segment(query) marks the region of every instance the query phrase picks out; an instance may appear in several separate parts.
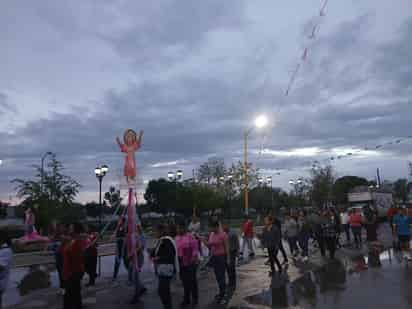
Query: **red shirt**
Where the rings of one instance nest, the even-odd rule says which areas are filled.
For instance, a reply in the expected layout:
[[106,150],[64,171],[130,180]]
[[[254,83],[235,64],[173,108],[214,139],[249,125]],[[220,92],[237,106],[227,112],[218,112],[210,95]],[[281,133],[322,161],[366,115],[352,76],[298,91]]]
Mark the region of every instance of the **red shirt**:
[[392,219],[392,217],[396,214],[397,210],[396,208],[393,207],[389,208],[389,209],[387,213],[387,217],[390,219]]
[[247,220],[243,225],[243,230],[244,236],[248,238],[252,238],[254,233],[253,232],[253,222],[251,220]]
[[84,253],[85,247],[84,240],[75,240],[70,244],[66,246],[63,250],[63,278],[68,281],[74,273],[82,273],[85,271],[84,260]]
[[350,226],[357,227],[361,227],[362,225],[362,218],[361,214],[357,213],[350,215],[349,222]]

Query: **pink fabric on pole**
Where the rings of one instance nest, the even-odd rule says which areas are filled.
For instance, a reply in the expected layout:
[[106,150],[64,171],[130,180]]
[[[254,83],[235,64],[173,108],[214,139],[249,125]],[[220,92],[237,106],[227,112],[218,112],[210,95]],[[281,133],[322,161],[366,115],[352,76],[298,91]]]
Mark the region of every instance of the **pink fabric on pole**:
[[133,189],[129,187],[128,201],[127,218],[128,216],[127,227],[128,225],[127,240],[127,246],[128,256],[133,263],[134,266],[137,270],[138,264],[137,266],[136,244],[136,213],[133,201]]

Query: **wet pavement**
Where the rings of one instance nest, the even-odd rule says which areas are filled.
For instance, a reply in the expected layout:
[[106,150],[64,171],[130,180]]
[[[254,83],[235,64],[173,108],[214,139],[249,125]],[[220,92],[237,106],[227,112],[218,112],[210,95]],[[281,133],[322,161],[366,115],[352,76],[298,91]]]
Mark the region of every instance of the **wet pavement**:
[[392,249],[381,253],[380,258],[382,266],[375,268],[369,266],[367,257],[343,258],[327,262],[323,265],[304,273],[300,278],[279,286],[279,282],[285,281],[278,276],[273,278],[271,287],[261,293],[245,298],[252,308],[303,308],[308,309],[316,308],[320,309],[327,308],[341,309],[345,308],[397,308],[401,309],[412,308],[412,295],[411,291],[412,275],[412,262],[409,267],[399,253],[394,253]]
[[[306,263],[299,261],[290,264],[287,271],[273,277],[268,277],[268,266],[263,265],[266,260],[262,251],[258,249],[256,258],[241,265],[238,269],[238,289],[231,297],[227,308],[247,308],[251,309],[284,308],[306,309],[319,308],[345,309],[350,308],[397,308],[401,309],[412,308],[412,293],[410,293],[412,280],[412,261],[409,266],[402,257],[391,249],[387,249],[392,243],[391,237],[384,228],[382,236],[383,252],[377,256],[381,264],[381,267],[372,267],[366,246],[361,251],[350,248],[343,248],[338,251],[337,260],[329,260],[321,257],[315,248],[311,249],[312,253],[310,261]],[[113,263],[113,257],[108,257],[103,260],[103,274],[99,279],[96,287],[83,289],[84,295],[85,309],[143,308],[161,308],[160,300],[157,295],[155,278],[150,263],[146,265],[142,277],[148,291],[139,304],[133,305],[128,304],[134,289],[126,284],[126,271],[121,271],[120,280],[116,283],[110,282]],[[8,306],[17,309],[32,308],[44,308],[53,309],[62,307],[62,298],[56,295],[56,288],[52,287],[44,290],[35,292],[27,297],[22,298],[19,305]],[[211,271],[200,273],[200,302],[198,308],[225,308],[212,303],[217,290],[213,274]],[[180,281],[175,280],[172,285],[172,292],[175,308],[179,308],[183,293]]]

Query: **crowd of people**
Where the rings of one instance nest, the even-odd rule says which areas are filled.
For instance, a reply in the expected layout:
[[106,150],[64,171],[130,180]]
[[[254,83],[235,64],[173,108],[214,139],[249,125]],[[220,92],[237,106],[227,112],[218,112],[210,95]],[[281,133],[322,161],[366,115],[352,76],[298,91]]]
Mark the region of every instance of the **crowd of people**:
[[[134,285],[134,291],[130,303],[134,304],[140,302],[147,289],[142,282],[140,273],[145,263],[152,263],[158,280],[158,295],[165,309],[172,309],[171,281],[175,278],[180,278],[184,290],[181,307],[196,306],[199,302],[198,272],[203,264],[213,269],[218,293],[215,298],[216,303],[224,305],[236,289],[237,283],[236,269],[239,261],[254,258],[256,246],[255,239],[260,239],[261,247],[267,251],[269,271],[270,276],[284,272],[291,261],[308,262],[314,248],[320,251],[321,256],[335,259],[336,251],[342,247],[350,247],[356,250],[362,248],[364,242],[362,236],[364,228],[366,232],[366,242],[377,242],[378,215],[371,207],[339,211],[332,209],[289,212],[282,217],[269,215],[264,218],[264,228],[257,233],[251,218],[246,218],[240,229],[240,234],[216,218],[210,219],[206,233],[202,233],[202,228],[199,219],[194,215],[189,223],[183,220],[173,224],[157,224],[153,235],[157,240],[154,248],[146,248],[146,238],[140,225],[136,226],[135,252],[130,252],[127,239],[127,223],[125,218],[121,217],[113,234],[116,250],[112,280],[116,282],[121,264],[127,269],[129,285]],[[87,286],[95,285],[98,252],[97,243],[97,234],[93,232],[88,233],[80,222],[70,225],[59,225],[52,228],[48,236],[54,241],[49,249],[53,250],[57,269],[59,276],[64,309],[82,309],[81,287],[84,274],[88,275],[89,281]],[[412,214],[403,208],[391,207],[386,215],[394,237],[394,248],[401,250],[410,260],[410,226],[412,222]],[[10,271],[12,254],[10,242],[4,233],[0,233],[0,309],[2,295],[5,289]],[[285,248],[284,243],[288,245],[289,253]],[[281,263],[279,256],[279,252],[283,258]]]

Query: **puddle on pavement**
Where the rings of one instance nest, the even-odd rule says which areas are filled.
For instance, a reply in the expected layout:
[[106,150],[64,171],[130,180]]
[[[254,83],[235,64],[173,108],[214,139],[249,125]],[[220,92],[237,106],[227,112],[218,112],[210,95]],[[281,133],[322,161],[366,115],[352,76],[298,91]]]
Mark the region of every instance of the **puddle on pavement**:
[[[356,256],[346,259],[329,261],[325,264],[309,271],[303,271],[303,275],[291,283],[286,275],[278,275],[272,278],[271,288],[260,293],[246,298],[247,302],[251,305],[257,305],[275,308],[315,309],[332,308],[336,309],[345,308],[369,308],[373,305],[382,308],[412,308],[412,297],[409,292],[410,280],[412,280],[412,261],[409,268],[399,255],[390,250],[373,256]],[[400,296],[399,289],[404,292]]]

